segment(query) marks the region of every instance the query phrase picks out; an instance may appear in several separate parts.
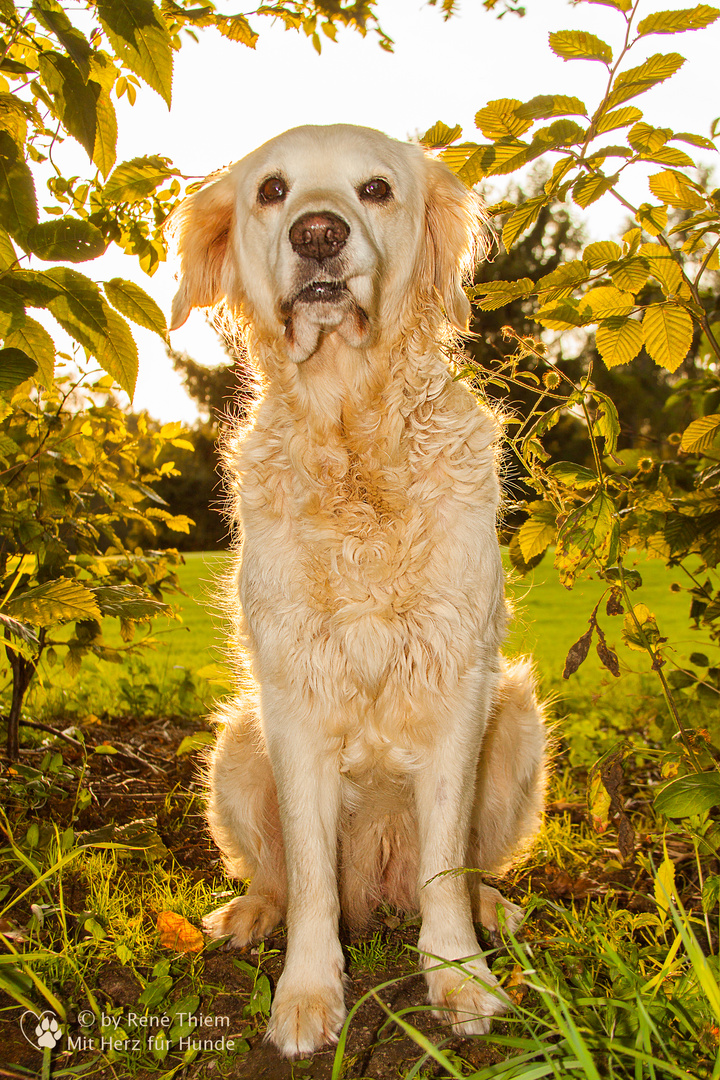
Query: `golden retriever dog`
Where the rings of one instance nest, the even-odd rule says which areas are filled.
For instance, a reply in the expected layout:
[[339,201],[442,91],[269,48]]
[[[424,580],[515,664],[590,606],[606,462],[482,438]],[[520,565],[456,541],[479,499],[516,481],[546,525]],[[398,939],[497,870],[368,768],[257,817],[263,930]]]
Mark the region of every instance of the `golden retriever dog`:
[[238,424],[225,449],[238,535],[233,591],[238,639],[252,667],[253,684],[218,711],[221,727],[209,766],[208,823],[231,875],[250,880],[247,891],[208,916],[205,928],[241,948],[287,923],[287,959],[274,996],[268,1036],[285,1056],[307,1055],[337,1038],[344,1019],[343,954],[337,933],[341,912],[350,926],[361,926],[382,901],[422,915],[419,945],[431,1004],[457,1033],[482,1033],[507,1003],[479,948],[473,920],[497,930],[499,904],[515,926],[521,911],[462,868],[497,871],[537,827],[543,800],[544,727],[528,663],[504,661],[500,652],[507,616],[496,520],[500,492],[496,466],[497,421],[456,376],[452,349],[470,314],[462,279],[471,273],[484,228],[479,200],[439,160],[368,128],[304,126],[275,137],[182,202],[173,220],[181,270],[171,325],[180,327],[192,308],[223,304],[260,376],[262,390],[249,422]]

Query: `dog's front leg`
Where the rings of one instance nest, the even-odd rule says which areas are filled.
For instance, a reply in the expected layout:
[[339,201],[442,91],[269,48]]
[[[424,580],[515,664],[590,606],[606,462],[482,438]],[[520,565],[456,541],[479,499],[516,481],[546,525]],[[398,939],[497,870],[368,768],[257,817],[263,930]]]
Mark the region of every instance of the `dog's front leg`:
[[[435,720],[440,734],[426,764],[415,776],[415,795],[420,844],[419,890],[422,925],[419,940],[431,1004],[437,1007],[436,1015],[464,1034],[483,1034],[489,1029],[490,1016],[506,1009],[506,1000],[482,956],[473,925],[467,876],[442,873],[465,866],[466,861],[470,814],[473,801],[480,738],[473,729],[478,720],[469,711],[465,717],[447,715]],[[463,962],[442,967],[444,960]]]
[[277,788],[287,871],[288,898],[286,963],[275,993],[267,1036],[285,1056],[309,1055],[327,1042],[336,1042],[345,1016],[343,985],[343,956],[338,937],[339,905],[337,878],[337,845],[341,782],[337,762],[315,725],[311,731],[296,722],[297,715],[279,695],[262,695],[266,738]]

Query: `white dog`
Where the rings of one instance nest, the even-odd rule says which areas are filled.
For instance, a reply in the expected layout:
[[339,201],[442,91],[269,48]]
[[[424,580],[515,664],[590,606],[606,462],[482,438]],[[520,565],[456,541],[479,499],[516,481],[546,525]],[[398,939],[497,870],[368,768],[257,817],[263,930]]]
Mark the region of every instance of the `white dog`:
[[507,1004],[477,945],[473,918],[496,930],[498,902],[514,925],[521,912],[471,874],[446,874],[455,868],[498,869],[536,828],[542,803],[544,733],[529,666],[500,659],[507,614],[495,524],[499,493],[494,446],[498,424],[452,371],[452,326],[465,329],[470,308],[461,281],[472,269],[484,226],[478,200],[441,162],[370,129],[340,125],[296,128],[262,146],[186,200],[174,218],[182,276],[173,308],[173,329],[183,324],[191,309],[224,303],[262,377],[262,392],[249,424],[236,431],[225,452],[240,538],[233,590],[239,639],[251,663],[254,686],[219,711],[223,723],[209,769],[209,824],[231,874],[252,880],[247,891],[208,917],[206,927],[242,948],[287,921],[287,958],[273,1004],[268,1034],[284,1055],[305,1055],[336,1039],[345,1015],[339,916],[360,925],[382,901],[422,914],[420,942],[431,1002],[458,1033],[481,1033]]

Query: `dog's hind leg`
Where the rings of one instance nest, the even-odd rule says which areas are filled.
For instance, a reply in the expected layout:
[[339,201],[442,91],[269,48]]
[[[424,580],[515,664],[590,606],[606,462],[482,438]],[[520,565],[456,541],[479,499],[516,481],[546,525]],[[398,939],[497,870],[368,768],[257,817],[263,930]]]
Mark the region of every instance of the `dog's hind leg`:
[[[545,755],[546,745],[543,710],[536,697],[533,674],[528,661],[505,662],[493,706],[483,738],[479,759],[475,800],[472,812],[469,865],[482,871],[496,872],[509,862],[519,849],[539,828],[545,793]],[[507,924],[513,931],[522,919],[522,909],[503,898],[497,890],[481,883],[479,874],[468,874],[474,919],[493,932],[498,930],[497,904],[503,907]]]
[[203,920],[205,928],[213,937],[231,936],[230,945],[243,947],[267,935],[284,917],[286,905],[286,877],[276,789],[270,763],[253,709],[245,701],[236,699],[224,705],[214,718],[224,723],[209,759],[207,817],[211,833],[221,852],[230,876],[251,880],[247,891],[207,916]]

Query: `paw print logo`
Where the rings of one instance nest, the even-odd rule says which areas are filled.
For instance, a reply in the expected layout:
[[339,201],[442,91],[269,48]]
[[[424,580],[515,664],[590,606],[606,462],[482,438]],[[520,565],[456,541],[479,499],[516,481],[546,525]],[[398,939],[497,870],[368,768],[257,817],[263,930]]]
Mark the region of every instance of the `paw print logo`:
[[52,1049],[59,1043],[62,1037],[62,1031],[59,1020],[55,1013],[48,1011],[44,1012],[39,1016],[28,1009],[21,1018],[21,1028],[25,1039],[39,1050]]

